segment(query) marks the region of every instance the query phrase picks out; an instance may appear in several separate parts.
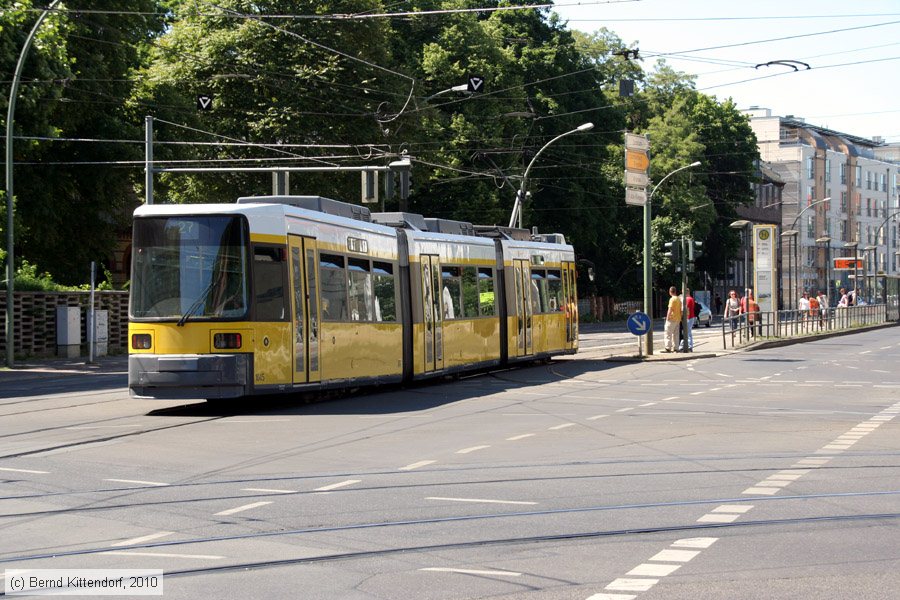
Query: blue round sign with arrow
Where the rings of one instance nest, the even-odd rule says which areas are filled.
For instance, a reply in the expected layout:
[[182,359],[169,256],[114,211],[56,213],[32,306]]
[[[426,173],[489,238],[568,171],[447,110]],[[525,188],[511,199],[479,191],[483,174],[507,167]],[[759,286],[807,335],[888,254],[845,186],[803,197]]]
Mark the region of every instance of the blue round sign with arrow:
[[627,327],[631,333],[637,336],[642,336],[648,333],[650,329],[651,321],[647,314],[640,311],[637,311],[630,315],[627,320]]

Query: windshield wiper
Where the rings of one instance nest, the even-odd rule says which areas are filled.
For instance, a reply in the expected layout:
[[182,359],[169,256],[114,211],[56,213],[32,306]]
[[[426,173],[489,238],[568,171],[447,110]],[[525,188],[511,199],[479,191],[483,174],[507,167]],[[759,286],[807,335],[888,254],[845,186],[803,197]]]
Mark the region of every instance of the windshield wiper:
[[217,280],[212,279],[194,302],[181,317],[177,323],[177,326],[184,326],[187,320],[192,316],[195,311],[205,303],[214,287]]

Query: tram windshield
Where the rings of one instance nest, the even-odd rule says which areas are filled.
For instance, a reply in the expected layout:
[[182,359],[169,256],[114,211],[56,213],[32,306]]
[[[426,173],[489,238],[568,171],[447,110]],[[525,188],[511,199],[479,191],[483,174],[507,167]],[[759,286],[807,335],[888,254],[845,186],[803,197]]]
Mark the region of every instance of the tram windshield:
[[164,217],[140,218],[135,220],[133,246],[133,263],[131,297],[131,318],[175,318],[182,325],[191,318],[236,318],[246,315],[249,306],[248,277],[248,246],[246,228],[242,218],[229,216]]

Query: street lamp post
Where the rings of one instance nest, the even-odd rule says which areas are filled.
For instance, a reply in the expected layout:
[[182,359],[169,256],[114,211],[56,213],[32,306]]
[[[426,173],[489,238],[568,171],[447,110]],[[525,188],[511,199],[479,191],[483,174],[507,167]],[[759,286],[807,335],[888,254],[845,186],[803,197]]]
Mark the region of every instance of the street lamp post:
[[737,220],[729,224],[731,228],[741,230],[742,245],[744,249],[744,270],[745,306],[747,311],[749,311],[749,296],[751,292],[750,281],[751,272],[750,265],[750,242],[751,240],[749,231],[752,226],[752,222],[745,220]]
[[6,125],[6,150],[5,173],[6,177],[7,239],[7,284],[5,326],[6,354],[6,363],[9,368],[14,367],[14,333],[13,328],[14,306],[14,203],[13,166],[13,128],[16,102],[19,84],[26,57],[35,36],[42,22],[61,0],[52,0],[48,6],[38,17],[27,37],[18,58],[10,89]]
[[[800,269],[798,253],[799,247],[799,237],[794,240],[794,264],[797,270],[797,286],[795,304],[799,301],[799,289],[802,279],[802,273]],[[803,213],[817,205],[831,200],[830,196],[812,202],[798,212],[789,229],[790,230],[796,230],[796,226]]]
[[[788,280],[789,284],[788,295],[788,301],[790,306],[789,310],[794,310],[799,302],[799,296],[796,296],[795,291],[799,291],[795,285],[794,270],[797,266],[797,256],[796,247],[799,230],[792,229],[782,232],[781,237],[789,238],[788,265]],[[791,263],[793,256],[793,265]]]
[[854,306],[858,303],[859,290],[858,277],[858,258],[857,253],[858,245],[858,241],[854,241],[843,244],[844,249],[853,249],[854,269]]
[[[816,244],[823,244],[826,252],[825,281],[825,291],[830,304],[830,299],[832,295],[831,288],[831,279],[830,275],[831,265],[831,244],[832,238],[828,236],[823,236],[815,240]],[[825,309],[829,307],[821,307]]]
[[651,224],[652,204],[652,198],[663,182],[673,175],[684,170],[701,165],[700,161],[695,161],[690,164],[678,168],[665,175],[653,188],[648,196],[643,208],[643,229],[644,243],[643,248],[644,302],[644,311],[650,320],[651,325],[646,335],[646,355],[651,356],[653,352],[653,337],[652,272]]
[[[865,289],[867,301],[871,304],[873,301],[875,286],[876,254],[877,246],[873,245],[868,245],[863,248],[865,262],[864,273]],[[871,262],[869,259],[869,252],[872,256]]]
[[525,198],[529,173],[538,156],[548,147],[555,142],[564,137],[574,133],[590,130],[594,127],[593,123],[587,122],[574,129],[561,134],[553,138],[542,147],[537,152],[529,163],[524,173],[519,191],[518,191],[509,223],[510,228],[517,224],[520,229],[523,226],[522,209]]

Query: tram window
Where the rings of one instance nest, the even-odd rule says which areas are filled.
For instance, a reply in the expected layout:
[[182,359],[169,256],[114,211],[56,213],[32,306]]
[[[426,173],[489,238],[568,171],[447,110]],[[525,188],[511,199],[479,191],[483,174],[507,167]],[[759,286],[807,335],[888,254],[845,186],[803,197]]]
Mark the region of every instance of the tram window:
[[260,321],[281,321],[287,318],[284,295],[285,285],[285,252],[283,247],[254,245],[253,277],[256,309],[256,319]]
[[467,318],[479,317],[478,303],[477,269],[474,267],[465,267],[463,270],[462,280],[463,296],[463,316]]
[[546,294],[547,296],[545,273],[543,270],[532,270],[531,275],[531,290],[532,312],[535,314],[546,312],[547,301]]
[[342,321],[348,319],[347,300],[347,281],[344,270],[345,258],[338,255],[320,254],[320,290],[322,319],[329,321]]
[[393,274],[393,266],[388,263],[373,262],[374,298],[374,321],[396,322],[396,307],[395,286]]
[[373,300],[372,279],[368,260],[350,258],[348,263],[349,299],[350,319],[354,321],[369,321],[373,320],[372,304]]
[[478,268],[478,287],[479,311],[482,316],[493,316],[495,313],[495,290],[493,272],[492,268]]
[[564,300],[563,295],[561,273],[556,270],[548,270],[546,279],[548,300],[548,308],[549,312],[564,311]]
[[461,269],[458,267],[450,267],[444,266],[442,269],[442,299],[444,315],[443,319],[453,319],[462,317],[460,302],[461,298]]

